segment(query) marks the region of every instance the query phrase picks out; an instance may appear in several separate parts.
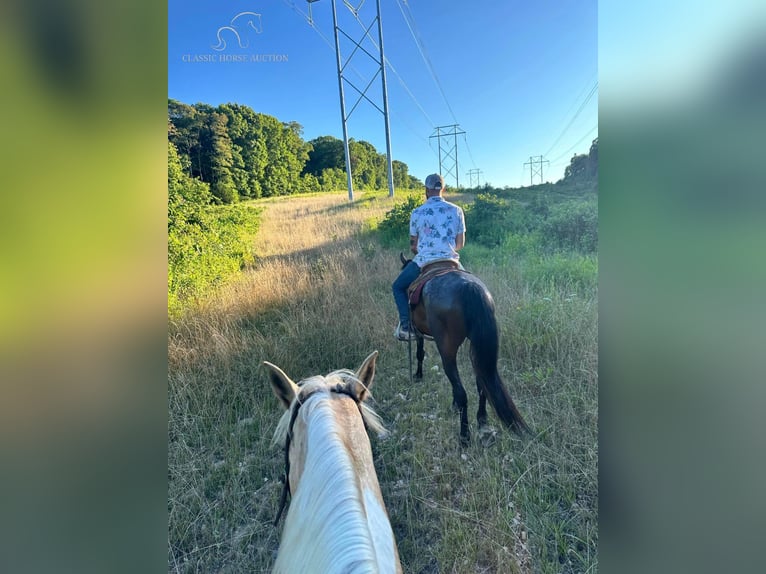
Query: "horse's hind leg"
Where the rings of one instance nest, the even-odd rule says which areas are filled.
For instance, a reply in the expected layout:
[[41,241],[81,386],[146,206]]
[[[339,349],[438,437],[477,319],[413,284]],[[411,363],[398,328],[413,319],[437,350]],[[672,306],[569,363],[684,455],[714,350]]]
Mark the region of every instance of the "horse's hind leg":
[[486,426],[488,418],[487,417],[486,403],[487,401],[486,396],[482,388],[478,390],[479,397],[479,406],[477,412],[477,422],[480,429]]
[[474,348],[472,343],[470,353],[473,369],[476,374],[476,380],[477,390],[479,397],[479,404],[477,412],[477,422],[479,439],[482,445],[486,447],[492,446],[496,441],[496,431],[488,425],[487,408],[486,410],[487,398],[483,385],[481,381],[474,354]]
[[[479,406],[477,412],[477,421],[479,429],[486,427],[488,419],[486,405],[487,401],[486,394],[479,378],[478,374],[477,374],[476,379],[477,390],[479,398]],[[472,346],[470,356],[474,372],[478,373],[477,369]]]
[[453,406],[460,412],[460,435],[461,443],[465,445],[470,442],[470,433],[467,414],[467,395],[464,387],[460,379],[456,358],[457,354],[457,348],[445,348],[437,341],[437,346],[441,355],[443,367],[447,376],[451,383],[453,394]]
[[417,337],[417,349],[416,353],[417,361],[417,370],[415,374],[415,379],[420,380],[423,378],[423,374],[422,367],[425,354],[424,349],[424,339],[421,337]]

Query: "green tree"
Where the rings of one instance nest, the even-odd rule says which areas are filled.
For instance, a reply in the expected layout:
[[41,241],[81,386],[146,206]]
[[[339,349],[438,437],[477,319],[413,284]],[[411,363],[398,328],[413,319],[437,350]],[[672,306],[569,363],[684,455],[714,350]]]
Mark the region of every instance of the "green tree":
[[301,136],[302,127],[296,122],[283,123],[271,116],[258,114],[258,122],[265,140],[268,160],[264,170],[262,186],[264,196],[285,195],[301,191],[302,187],[300,176],[308,157],[309,144],[304,141]]
[[193,177],[201,177],[201,157],[200,134],[204,120],[195,107],[170,99],[168,99],[168,116],[170,124],[168,133],[169,139],[174,145],[180,156],[185,156],[190,159],[187,164],[188,174]]
[[304,172],[312,174],[319,177],[325,169],[337,169],[345,171],[345,157],[343,141],[332,136],[321,136],[314,139],[309,142],[311,148],[308,153],[308,159],[304,167]]
[[[233,203],[241,197],[254,198],[321,190],[329,191],[346,188],[345,159],[343,141],[331,136],[321,136],[309,142],[303,141],[301,124],[294,122],[282,122],[273,116],[257,113],[247,106],[231,103],[215,107],[202,103],[191,105],[168,99],[168,138],[174,145],[188,175],[209,184],[215,201],[219,203]],[[386,156],[377,152],[370,142],[350,140],[349,144],[354,185],[358,189],[367,190],[385,188],[387,180]],[[405,189],[421,187],[422,183],[408,174],[406,163],[393,160],[394,186]]]
[[409,189],[411,185],[411,180],[408,171],[408,167],[406,163],[396,160],[392,160],[392,167],[394,183],[394,187],[402,189]]
[[322,191],[334,191],[344,189],[347,187],[347,181],[345,169],[331,168],[325,168],[322,172],[318,179],[321,187]]
[[[223,104],[218,109],[228,117],[227,129],[231,140],[234,160],[234,169],[233,176],[240,195],[256,199],[262,195],[262,182],[268,159],[267,145],[259,122],[258,115],[250,108],[242,104]],[[237,154],[241,159],[241,163],[237,161]]]
[[227,121],[227,115],[212,111],[207,117],[205,128],[202,133],[203,155],[206,159],[206,166],[211,186],[211,191],[220,203],[232,203],[238,200],[238,195],[232,174],[234,163],[231,140],[226,129]]
[[588,154],[574,155],[570,161],[570,165],[565,168],[564,181],[584,181],[597,179],[598,173],[598,138],[593,140]]
[[205,206],[211,202],[212,196],[208,185],[188,175],[188,158],[179,155],[174,144],[168,141],[168,233],[182,231],[184,227],[190,224],[201,224],[204,218],[202,214]]
[[590,177],[597,179],[598,177],[598,138],[593,140],[591,147],[589,151],[589,173]]
[[368,142],[349,139],[349,148],[352,176],[355,187],[366,190],[375,189],[378,183],[377,172],[378,174],[377,159],[378,154],[376,149]]

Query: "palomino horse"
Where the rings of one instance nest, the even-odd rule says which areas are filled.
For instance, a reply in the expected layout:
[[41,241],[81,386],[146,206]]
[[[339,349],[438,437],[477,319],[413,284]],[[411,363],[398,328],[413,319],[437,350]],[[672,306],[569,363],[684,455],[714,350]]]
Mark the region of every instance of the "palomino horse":
[[377,350],[367,357],[356,373],[345,370],[336,371],[324,377],[317,376],[295,383],[279,368],[267,362],[273,391],[286,410],[279,422],[273,440],[284,446],[286,454],[286,481],[282,504],[289,488],[293,498],[286,519],[274,572],[303,574],[309,572],[336,573],[346,572],[393,573],[402,572],[395,540],[381,493],[373,462],[371,449],[365,426],[381,435],[386,432],[379,417],[364,402],[372,385],[377,354]]
[[[479,400],[477,420],[480,433],[486,429],[487,419],[486,403],[488,399],[501,421],[509,428],[521,436],[524,431],[529,432],[529,428],[518,411],[500,376],[497,368],[499,341],[493,298],[485,285],[475,276],[462,270],[455,269],[431,278],[422,288],[420,299],[415,307],[411,309],[411,322],[417,330],[417,367],[416,378],[422,378],[422,364],[425,353],[423,334],[433,337],[441,358],[444,370],[452,386],[453,406],[460,412],[460,435],[463,445],[471,441],[467,413],[467,395],[460,378],[457,365],[457,351],[467,337],[471,341],[470,356],[475,374]],[[412,263],[400,253],[402,267]]]

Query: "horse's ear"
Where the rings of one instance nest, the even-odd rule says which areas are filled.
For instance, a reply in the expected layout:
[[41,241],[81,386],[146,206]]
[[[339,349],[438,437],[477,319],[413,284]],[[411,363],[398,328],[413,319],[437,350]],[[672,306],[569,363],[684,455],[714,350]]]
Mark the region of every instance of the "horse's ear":
[[408,263],[408,260],[404,257],[402,252],[400,252],[400,259],[402,264],[405,265]]
[[369,390],[372,387],[375,370],[375,365],[378,354],[377,350],[371,353],[363,362],[357,371],[356,376],[361,384],[357,384],[356,394],[360,402],[366,400]]
[[278,367],[264,360],[263,364],[269,369],[269,374],[272,390],[284,408],[288,409],[299,392],[299,387]]

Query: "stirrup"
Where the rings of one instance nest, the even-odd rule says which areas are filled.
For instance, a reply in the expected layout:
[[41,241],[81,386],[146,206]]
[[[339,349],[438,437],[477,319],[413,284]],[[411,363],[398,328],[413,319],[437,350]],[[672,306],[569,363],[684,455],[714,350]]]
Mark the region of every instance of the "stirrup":
[[429,341],[434,341],[434,340],[433,336],[423,333],[417,329],[414,325],[410,324],[410,329],[414,336],[423,338],[424,340]]
[[401,323],[399,323],[395,329],[393,333],[394,336],[397,341],[404,342],[408,341],[410,337],[415,338],[415,332],[409,328],[406,332],[406,334],[402,332]]

